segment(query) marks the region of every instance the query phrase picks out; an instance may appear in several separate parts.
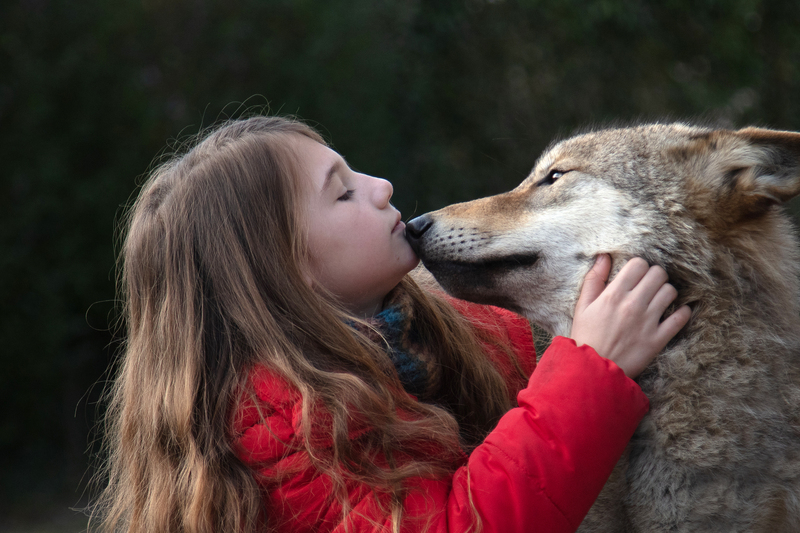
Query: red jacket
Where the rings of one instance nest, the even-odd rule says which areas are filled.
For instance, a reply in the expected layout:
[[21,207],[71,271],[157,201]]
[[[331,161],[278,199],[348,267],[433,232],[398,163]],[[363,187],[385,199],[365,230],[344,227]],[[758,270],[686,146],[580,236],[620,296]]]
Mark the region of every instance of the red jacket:
[[[616,366],[587,346],[576,347],[573,340],[557,336],[543,356],[524,389],[517,394],[518,406],[502,417],[498,425],[449,478],[433,480],[420,478],[409,484],[414,488],[404,500],[403,531],[465,532],[473,522],[472,505],[477,509],[485,532],[575,532],[600,491],[649,405],[641,389]],[[381,528],[391,532],[390,518],[380,513],[375,496],[368,487],[354,484],[348,488],[352,510],[347,519],[342,521],[340,504],[333,498],[330,480],[312,468],[299,444],[300,396],[296,389],[263,367],[250,374],[260,405],[245,405],[238,414],[234,430],[240,458],[266,479],[279,468],[298,468],[298,472],[279,484],[261,483],[270,523],[283,532],[373,531]],[[536,365],[529,323],[515,314],[496,308],[458,302],[457,310],[511,345],[525,370]],[[526,385],[514,383],[512,368],[497,349],[486,348],[489,354],[516,390]],[[362,428],[352,435],[354,439],[369,428]]]

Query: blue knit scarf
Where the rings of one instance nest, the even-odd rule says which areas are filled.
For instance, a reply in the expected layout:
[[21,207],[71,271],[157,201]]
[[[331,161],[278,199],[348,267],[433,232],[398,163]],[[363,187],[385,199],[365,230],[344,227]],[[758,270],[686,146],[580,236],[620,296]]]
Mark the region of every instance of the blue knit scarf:
[[383,310],[367,321],[380,335],[371,330],[361,332],[383,348],[394,365],[401,383],[406,391],[421,400],[431,399],[439,389],[441,373],[436,360],[421,343],[418,335],[413,326],[413,301],[403,290],[395,289],[386,297]]

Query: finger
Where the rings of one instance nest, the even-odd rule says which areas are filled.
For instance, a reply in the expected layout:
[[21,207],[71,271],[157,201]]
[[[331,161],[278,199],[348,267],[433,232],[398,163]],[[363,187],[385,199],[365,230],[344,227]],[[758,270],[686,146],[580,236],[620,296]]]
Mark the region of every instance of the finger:
[[691,310],[688,305],[684,305],[669,316],[658,326],[656,337],[662,348],[686,325],[691,317]]
[[593,266],[586,276],[575,308],[584,309],[589,305],[602,293],[605,288],[607,279],[610,272],[611,264],[610,256],[607,254],[600,254],[597,257]]
[[642,279],[647,273],[649,269],[649,264],[643,259],[638,257],[634,257],[625,264],[611,283],[621,290],[628,291],[632,290]]
[[678,292],[676,288],[668,283],[663,283],[658,289],[651,299],[648,306],[648,311],[661,316],[668,307],[678,296]]
[[655,265],[651,266],[636,286],[632,290],[633,295],[649,306],[656,295],[667,282],[668,278],[667,272],[660,266]]

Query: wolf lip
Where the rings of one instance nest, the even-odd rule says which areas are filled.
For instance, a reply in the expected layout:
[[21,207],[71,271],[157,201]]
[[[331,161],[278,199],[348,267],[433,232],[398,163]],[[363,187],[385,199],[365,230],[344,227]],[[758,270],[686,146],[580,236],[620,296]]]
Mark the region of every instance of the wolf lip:
[[499,306],[521,314],[522,309],[515,299],[513,294],[504,294],[500,282],[504,276],[520,270],[533,267],[539,258],[538,254],[517,254],[505,257],[473,262],[463,261],[433,261],[422,258],[423,263],[445,290],[456,297],[478,303]]
[[482,271],[496,273],[531,267],[539,260],[539,254],[533,253],[527,253],[523,254],[515,254],[507,256],[477,261],[454,261],[450,260],[425,262],[426,267],[433,272],[446,270],[452,273],[461,273]]

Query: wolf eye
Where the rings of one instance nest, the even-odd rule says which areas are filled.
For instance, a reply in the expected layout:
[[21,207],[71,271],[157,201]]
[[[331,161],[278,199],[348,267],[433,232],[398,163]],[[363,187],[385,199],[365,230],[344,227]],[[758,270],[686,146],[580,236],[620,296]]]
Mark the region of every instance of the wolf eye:
[[547,176],[535,184],[538,186],[545,185],[552,185],[556,181],[562,177],[566,172],[561,170],[553,169],[546,175]]

